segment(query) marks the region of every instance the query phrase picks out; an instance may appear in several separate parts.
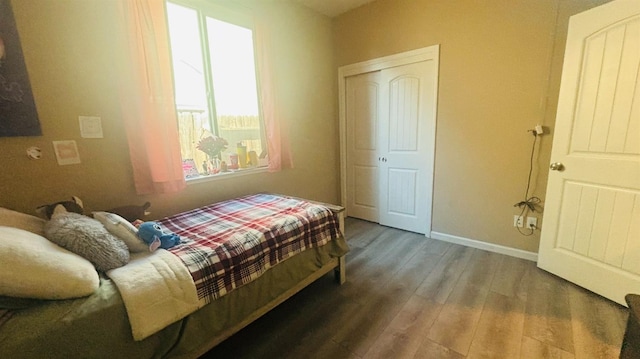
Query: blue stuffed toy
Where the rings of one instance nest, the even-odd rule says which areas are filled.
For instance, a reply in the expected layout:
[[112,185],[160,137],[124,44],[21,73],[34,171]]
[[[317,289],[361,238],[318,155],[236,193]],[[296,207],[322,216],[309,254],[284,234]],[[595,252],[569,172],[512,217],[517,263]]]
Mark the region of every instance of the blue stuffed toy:
[[138,236],[146,243],[150,246],[151,250],[154,250],[159,247],[164,249],[168,249],[180,243],[180,236],[174,233],[165,234],[162,230],[160,226],[155,222],[143,222],[138,228]]

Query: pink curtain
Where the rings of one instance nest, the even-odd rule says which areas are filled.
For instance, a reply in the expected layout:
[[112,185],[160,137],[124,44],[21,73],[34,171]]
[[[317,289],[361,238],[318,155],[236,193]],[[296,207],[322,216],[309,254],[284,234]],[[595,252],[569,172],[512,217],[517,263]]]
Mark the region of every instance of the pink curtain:
[[269,160],[268,168],[270,172],[278,171],[284,168],[293,168],[293,163],[286,129],[281,125],[281,115],[278,111],[278,107],[274,77],[274,70],[272,59],[271,45],[267,27],[258,20],[256,20],[256,32],[257,54],[256,58],[260,85],[260,100],[262,105],[263,117],[267,140],[267,145]]
[[168,33],[164,0],[120,0],[119,10],[123,20],[124,39],[123,60],[121,67],[121,99],[122,115],[127,134],[136,190],[138,194],[165,193],[178,192],[186,186],[183,173],[177,124]]

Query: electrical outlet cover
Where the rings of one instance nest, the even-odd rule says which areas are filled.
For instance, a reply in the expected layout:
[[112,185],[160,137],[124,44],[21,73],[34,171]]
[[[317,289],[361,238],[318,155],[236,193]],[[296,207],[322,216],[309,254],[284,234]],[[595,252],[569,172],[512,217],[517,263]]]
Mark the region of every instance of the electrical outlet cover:
[[537,135],[540,135],[544,134],[544,130],[542,126],[538,124],[538,125],[535,126],[535,130]]
[[524,219],[523,217],[518,215],[514,215],[513,220],[513,226],[516,227],[520,227],[520,228],[524,227]]
[[527,228],[531,229],[532,227],[533,229],[537,228],[537,217],[527,217]]

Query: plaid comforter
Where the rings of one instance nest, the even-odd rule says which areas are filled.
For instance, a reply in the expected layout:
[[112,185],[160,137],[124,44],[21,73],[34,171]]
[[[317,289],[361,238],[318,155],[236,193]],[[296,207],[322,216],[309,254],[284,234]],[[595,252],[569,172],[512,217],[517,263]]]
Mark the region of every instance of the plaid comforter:
[[266,194],[258,194],[218,203],[192,210],[158,221],[165,231],[178,233],[183,243],[169,250],[181,259],[188,268],[195,283],[199,299],[204,305],[257,278],[273,266],[307,249],[326,245],[330,240],[340,236],[337,216],[326,207],[295,199]]

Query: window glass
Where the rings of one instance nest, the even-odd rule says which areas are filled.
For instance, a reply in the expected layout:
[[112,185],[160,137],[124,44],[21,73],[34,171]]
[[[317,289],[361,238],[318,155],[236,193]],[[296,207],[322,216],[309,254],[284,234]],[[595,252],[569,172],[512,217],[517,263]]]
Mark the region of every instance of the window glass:
[[210,65],[213,82],[218,129],[221,136],[227,139],[231,144],[235,144],[242,143],[246,148],[247,153],[254,151],[259,154],[261,150],[261,134],[260,130],[253,42],[252,30],[212,18],[207,18],[208,39],[211,56]]
[[253,31],[249,28],[215,18],[196,9],[172,3],[166,3],[174,73],[175,95],[183,165],[187,179],[196,177],[226,174],[257,166],[264,148],[263,131],[259,108],[255,65]]

